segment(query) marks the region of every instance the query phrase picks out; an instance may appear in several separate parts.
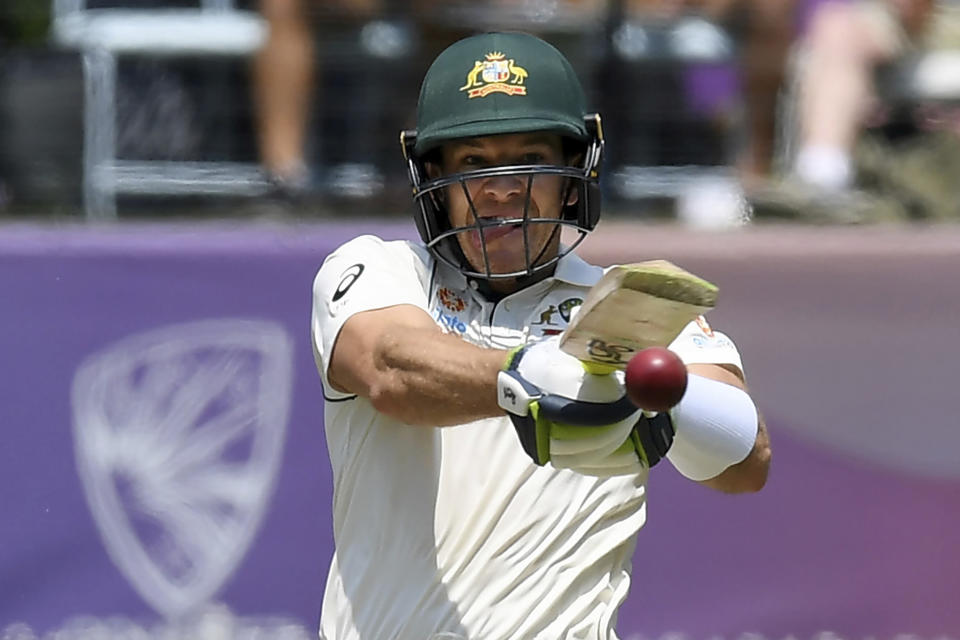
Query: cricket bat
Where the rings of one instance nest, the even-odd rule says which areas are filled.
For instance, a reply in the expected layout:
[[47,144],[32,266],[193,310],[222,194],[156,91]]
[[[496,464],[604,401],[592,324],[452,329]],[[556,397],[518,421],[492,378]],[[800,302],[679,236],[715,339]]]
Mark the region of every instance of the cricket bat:
[[652,346],[667,347],[691,320],[715,306],[718,293],[716,286],[664,259],[614,266],[592,287],[560,338],[560,349],[582,361],[588,372],[601,374],[624,368],[636,351]]

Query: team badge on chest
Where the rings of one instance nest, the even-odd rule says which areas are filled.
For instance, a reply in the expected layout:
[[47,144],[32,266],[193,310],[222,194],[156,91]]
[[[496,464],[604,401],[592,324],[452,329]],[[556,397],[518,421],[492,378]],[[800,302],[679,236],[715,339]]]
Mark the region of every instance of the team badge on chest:
[[534,315],[535,319],[531,321],[531,327],[538,331],[540,336],[560,335],[570,320],[572,311],[583,302],[581,298],[571,297],[564,300],[557,304],[549,304]]

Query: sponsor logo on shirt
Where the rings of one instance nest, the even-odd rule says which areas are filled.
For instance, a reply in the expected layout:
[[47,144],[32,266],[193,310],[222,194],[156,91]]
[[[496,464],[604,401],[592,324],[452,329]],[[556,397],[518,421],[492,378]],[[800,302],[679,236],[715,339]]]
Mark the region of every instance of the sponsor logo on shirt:
[[359,263],[347,268],[341,275],[341,279],[332,297],[333,302],[340,300],[349,290],[364,271],[364,265]]
[[438,305],[434,311],[434,320],[445,330],[449,332],[455,332],[461,334],[465,333],[467,329],[466,325],[457,315],[444,313],[443,309]]
[[733,345],[727,338],[718,336],[714,334],[710,337],[695,334],[690,337],[693,344],[700,348],[714,348],[729,347]]

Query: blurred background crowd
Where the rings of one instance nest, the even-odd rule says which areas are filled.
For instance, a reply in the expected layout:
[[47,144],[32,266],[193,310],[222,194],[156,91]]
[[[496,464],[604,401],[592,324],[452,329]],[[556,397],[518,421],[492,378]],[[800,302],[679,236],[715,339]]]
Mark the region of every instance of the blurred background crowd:
[[419,81],[432,58],[453,40],[477,31],[512,28],[537,33],[563,50],[579,71],[595,109],[602,114],[607,147],[603,184],[607,213],[650,219],[677,219],[698,226],[729,226],[751,221],[792,219],[811,222],[942,221],[960,218],[960,0],[4,0],[0,6],[0,217],[105,220],[144,217],[254,216],[326,217],[407,215],[410,203],[397,132],[412,126]]
[[[619,617],[620,637],[631,640],[960,640],[960,503],[955,354],[960,326],[960,0],[0,0],[0,355],[0,506],[0,640],[316,638],[316,621],[333,547],[323,406],[308,328],[311,284],[322,259],[348,238],[371,231],[387,239],[416,238],[398,132],[413,125],[420,80],[434,56],[458,37],[487,29],[521,29],[539,34],[563,50],[579,72],[605,133],[604,221],[578,251],[594,265],[663,257],[712,279],[724,294],[710,321],[736,338],[775,440],[775,467],[766,490],[743,504],[717,497],[667,469],[659,473],[634,567],[643,568]],[[690,231],[744,227],[740,233]]]

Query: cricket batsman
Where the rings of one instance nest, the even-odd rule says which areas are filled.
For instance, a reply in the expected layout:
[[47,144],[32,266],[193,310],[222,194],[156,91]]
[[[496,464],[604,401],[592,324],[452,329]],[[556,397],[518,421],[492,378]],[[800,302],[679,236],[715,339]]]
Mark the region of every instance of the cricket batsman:
[[[617,611],[631,587],[631,558],[645,518],[646,483],[650,469],[666,459],[686,477],[724,492],[754,492],[764,487],[771,455],[766,429],[745,386],[740,356],[732,340],[700,320],[685,325],[668,347],[687,365],[688,385],[681,401],[668,412],[646,412],[625,398],[623,373],[588,373],[580,361],[559,348],[560,335],[605,270],[581,260],[572,250],[600,221],[599,182],[603,144],[599,117],[588,113],[580,83],[565,57],[545,41],[523,33],[489,33],[460,40],[441,53],[427,71],[419,95],[416,130],[403,133],[402,146],[413,189],[415,223],[423,242],[387,241],[367,234],[347,242],[327,257],[314,280],[311,333],[325,400],[325,430],[334,480],[333,521],[336,548],[324,592],[319,637],[325,640],[399,640],[616,639]],[[563,227],[576,239],[561,242]]]

